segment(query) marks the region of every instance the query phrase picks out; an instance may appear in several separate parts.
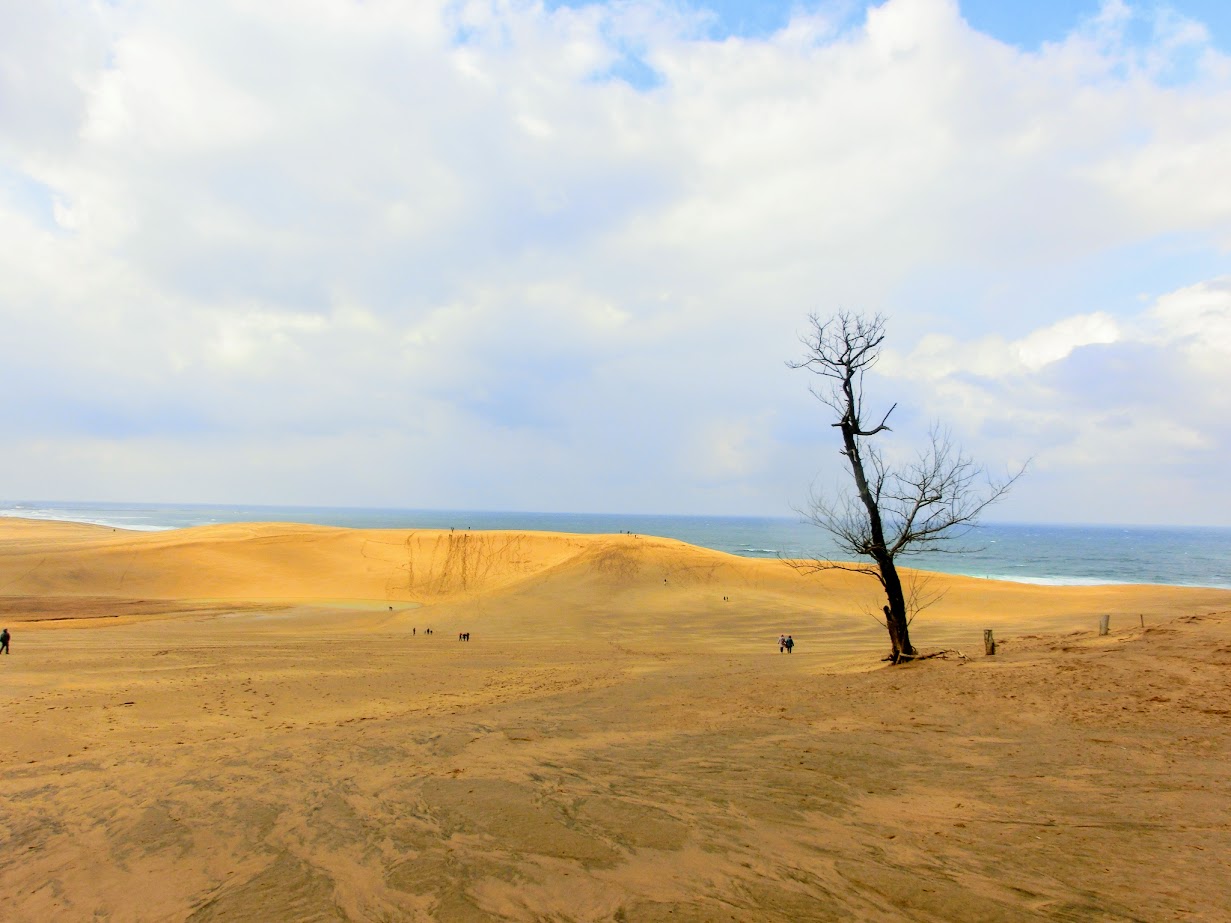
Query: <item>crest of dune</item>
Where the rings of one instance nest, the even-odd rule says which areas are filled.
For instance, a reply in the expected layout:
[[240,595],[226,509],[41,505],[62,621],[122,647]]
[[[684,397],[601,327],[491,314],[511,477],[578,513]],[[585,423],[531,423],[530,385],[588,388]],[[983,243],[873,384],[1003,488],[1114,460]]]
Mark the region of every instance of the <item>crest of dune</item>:
[[791,572],[779,563],[744,559],[666,539],[625,535],[587,535],[509,531],[477,532],[466,530],[360,530],[296,524],[229,524],[163,532],[131,532],[90,525],[15,520],[0,524],[0,595],[39,595],[171,599],[340,599],[427,603],[463,597],[505,593],[549,583],[611,590],[668,584],[678,588],[729,579],[754,581],[770,572],[789,580]]

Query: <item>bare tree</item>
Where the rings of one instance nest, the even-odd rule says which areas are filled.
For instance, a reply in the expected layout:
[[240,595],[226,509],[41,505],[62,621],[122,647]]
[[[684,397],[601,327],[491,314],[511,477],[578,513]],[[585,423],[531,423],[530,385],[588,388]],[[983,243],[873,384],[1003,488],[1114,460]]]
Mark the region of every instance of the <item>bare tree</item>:
[[880,314],[870,318],[841,312],[826,321],[810,315],[811,330],[800,339],[805,347],[805,358],[788,366],[807,369],[824,378],[823,387],[812,386],[811,392],[836,413],[845,455],[856,489],[828,496],[812,493],[805,517],[831,534],[841,552],[873,563],[817,560],[811,566],[818,569],[842,569],[870,575],[879,581],[888,599],[882,610],[892,647],[890,658],[895,663],[918,655],[909,638],[910,619],[928,601],[904,586],[896,565],[897,558],[926,551],[970,551],[950,543],[966,534],[986,507],[1003,497],[1025,468],[997,482],[962,452],[946,430],[933,426],[928,443],[909,462],[890,465],[870,439],[891,429],[887,424],[896,404],[879,417],[865,417],[863,376],[877,363],[885,336],[885,319]]

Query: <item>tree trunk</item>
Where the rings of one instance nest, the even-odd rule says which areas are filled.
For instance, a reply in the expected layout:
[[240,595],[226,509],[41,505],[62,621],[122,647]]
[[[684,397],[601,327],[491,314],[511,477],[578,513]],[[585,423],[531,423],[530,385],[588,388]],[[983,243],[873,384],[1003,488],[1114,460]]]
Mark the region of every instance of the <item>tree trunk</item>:
[[917,653],[910,642],[905,597],[892,555],[886,546],[883,525],[877,500],[873,495],[866,476],[857,438],[861,434],[857,414],[852,382],[849,376],[843,384],[847,403],[847,411],[840,425],[844,440],[844,446],[860,498],[868,516],[872,543],[868,552],[877,563],[888,602],[883,609],[892,646],[891,659],[895,664],[904,658],[913,657]]
[[876,558],[889,603],[883,609],[892,647],[891,658],[894,663],[898,663],[902,659],[914,657],[917,653],[909,640],[909,629],[904,592],[892,557],[886,555]]

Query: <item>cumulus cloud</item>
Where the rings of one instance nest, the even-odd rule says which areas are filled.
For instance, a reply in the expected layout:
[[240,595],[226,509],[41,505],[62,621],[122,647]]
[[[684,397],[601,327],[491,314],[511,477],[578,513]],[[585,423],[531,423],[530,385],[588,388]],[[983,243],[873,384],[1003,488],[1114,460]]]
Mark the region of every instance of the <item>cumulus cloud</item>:
[[1018,340],[925,338],[908,354],[889,352],[881,372],[891,380],[909,384],[913,405],[950,407],[975,446],[989,457],[1014,459],[1031,456],[1046,482],[1065,481],[1064,495],[1040,493],[1016,508],[1050,510],[1053,517],[1064,520],[1066,505],[1099,513],[1086,515],[1106,521],[1172,521],[1186,504],[1194,505],[1187,518],[1216,525],[1231,493],[1216,473],[1231,447],[1231,396],[1227,389],[1231,347],[1231,277],[1222,277],[1161,295],[1145,309],[1116,321],[1101,315],[1077,316],[1031,332]]
[[[853,20],[802,11],[772,35],[709,37],[704,16],[674,3],[638,2],[551,8],[532,2],[92,3],[5,6],[0,34],[0,314],[10,355],[0,374],[7,433],[0,469],[11,496],[786,514],[817,473],[838,471],[828,427],[798,374],[783,369],[806,313],[844,307],[890,314],[893,351],[883,362],[883,387],[912,383],[904,418],[947,418],[996,463],[1036,455],[1049,496],[1079,496],[1099,465],[1141,454],[1126,483],[1188,484],[1225,442],[1205,418],[1226,389],[1226,281],[1213,270],[1231,244],[1231,193],[1221,178],[1231,154],[1231,66],[1198,23],[1158,14],[1143,40],[1126,25],[1143,11],[1117,2],[1063,40],[1027,53],[972,30],[951,0],[886,0]],[[1175,391],[1165,402],[1141,384],[1134,367]],[[1030,494],[1030,509],[1081,516]],[[1166,433],[1167,453],[1146,453],[1150,433]],[[1150,517],[1199,519],[1205,506]]]

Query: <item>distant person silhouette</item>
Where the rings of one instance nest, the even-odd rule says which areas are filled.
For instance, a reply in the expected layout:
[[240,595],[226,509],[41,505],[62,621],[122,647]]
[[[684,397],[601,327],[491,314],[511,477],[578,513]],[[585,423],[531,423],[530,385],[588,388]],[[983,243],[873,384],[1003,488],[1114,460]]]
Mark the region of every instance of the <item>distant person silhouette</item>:
[[786,639],[785,635],[781,634],[778,640],[779,649],[780,653],[785,652]]
[[788,654],[792,653],[794,645],[794,641],[790,635],[786,635],[785,644],[786,650]]
[[10,645],[10,634],[7,628],[2,629],[4,630],[0,630],[0,653],[6,654],[6,655],[10,653],[9,647]]

